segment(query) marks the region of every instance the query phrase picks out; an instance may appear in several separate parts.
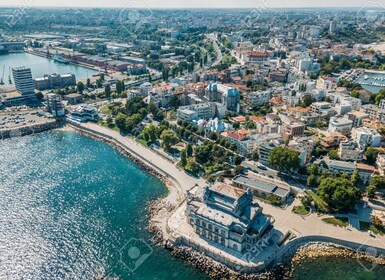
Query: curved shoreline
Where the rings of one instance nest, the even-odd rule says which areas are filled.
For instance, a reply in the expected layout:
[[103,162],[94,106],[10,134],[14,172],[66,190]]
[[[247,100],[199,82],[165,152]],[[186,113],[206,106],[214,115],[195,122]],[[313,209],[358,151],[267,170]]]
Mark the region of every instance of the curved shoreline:
[[[181,245],[175,246],[169,241],[167,235],[168,231],[167,220],[164,224],[164,215],[170,216],[184,200],[174,204],[170,203],[167,199],[172,191],[178,191],[177,180],[173,180],[162,174],[147,162],[139,157],[134,155],[120,143],[115,139],[108,139],[97,134],[71,125],[73,129],[87,136],[104,142],[113,147],[136,163],[143,170],[157,177],[168,189],[168,196],[150,201],[146,208],[149,214],[149,221],[148,230],[153,233],[153,242],[170,250],[172,255],[188,262],[198,269],[214,279],[275,279],[283,277],[289,277],[294,271],[295,264],[306,258],[316,258],[328,256],[333,257],[337,257],[356,258],[370,261],[364,253],[360,253],[351,246],[346,246],[339,244],[345,241],[334,239],[334,241],[321,241],[324,239],[333,239],[320,236],[309,236],[298,238],[295,243],[292,241],[280,249],[280,256],[275,261],[267,265],[264,271],[247,274],[241,274],[205,255],[189,247]],[[385,264],[385,260],[381,259],[381,264]],[[158,218],[162,215],[162,219]]]

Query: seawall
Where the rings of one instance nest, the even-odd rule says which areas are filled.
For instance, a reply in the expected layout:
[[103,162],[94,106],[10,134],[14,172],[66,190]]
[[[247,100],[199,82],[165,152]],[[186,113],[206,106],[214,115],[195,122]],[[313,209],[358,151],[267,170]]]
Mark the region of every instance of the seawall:
[[2,130],[0,130],[0,139],[5,139],[9,138],[25,136],[50,130],[57,128],[61,125],[60,123],[54,120],[43,123],[42,123],[25,126]]

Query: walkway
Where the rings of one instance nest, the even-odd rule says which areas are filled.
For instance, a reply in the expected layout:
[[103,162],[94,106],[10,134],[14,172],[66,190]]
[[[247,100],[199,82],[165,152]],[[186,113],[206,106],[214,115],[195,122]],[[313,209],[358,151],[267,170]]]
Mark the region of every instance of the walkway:
[[142,145],[130,138],[123,136],[117,131],[112,130],[93,123],[81,123],[79,126],[108,136],[122,144],[130,151],[132,155],[142,161],[149,166],[163,173],[168,175],[169,179],[174,179],[178,185],[176,187],[180,188],[178,192],[170,191],[169,195],[167,198],[168,201],[175,204],[181,197],[185,195],[187,191],[197,184],[202,187],[204,187],[206,182],[202,179],[197,179],[190,176],[163,157],[149,148]]

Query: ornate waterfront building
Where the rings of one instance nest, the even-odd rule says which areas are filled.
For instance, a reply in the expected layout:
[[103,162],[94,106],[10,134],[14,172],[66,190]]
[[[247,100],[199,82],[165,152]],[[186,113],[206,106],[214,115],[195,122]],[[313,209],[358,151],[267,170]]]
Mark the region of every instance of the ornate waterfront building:
[[242,252],[246,249],[251,249],[263,236],[268,234],[268,230],[271,223],[270,218],[262,214],[262,209],[257,203],[253,202],[252,194],[250,190],[246,191],[226,184],[218,184],[211,187],[206,187],[203,192],[199,192],[199,188],[195,187],[188,192],[186,214],[188,217],[190,225],[194,228],[194,230],[200,237],[234,250],[238,252]]

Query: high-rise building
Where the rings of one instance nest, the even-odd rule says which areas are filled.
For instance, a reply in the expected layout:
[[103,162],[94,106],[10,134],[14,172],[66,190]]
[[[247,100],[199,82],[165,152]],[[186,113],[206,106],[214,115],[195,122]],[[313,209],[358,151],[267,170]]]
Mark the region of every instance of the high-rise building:
[[64,108],[61,100],[61,96],[56,94],[55,94],[52,93],[47,95],[47,108],[50,113],[55,117],[60,117],[65,115]]
[[16,89],[21,95],[26,96],[34,96],[35,92],[34,91],[34,82],[32,78],[31,69],[26,67],[15,67],[17,68],[12,68],[12,72],[16,88]]

